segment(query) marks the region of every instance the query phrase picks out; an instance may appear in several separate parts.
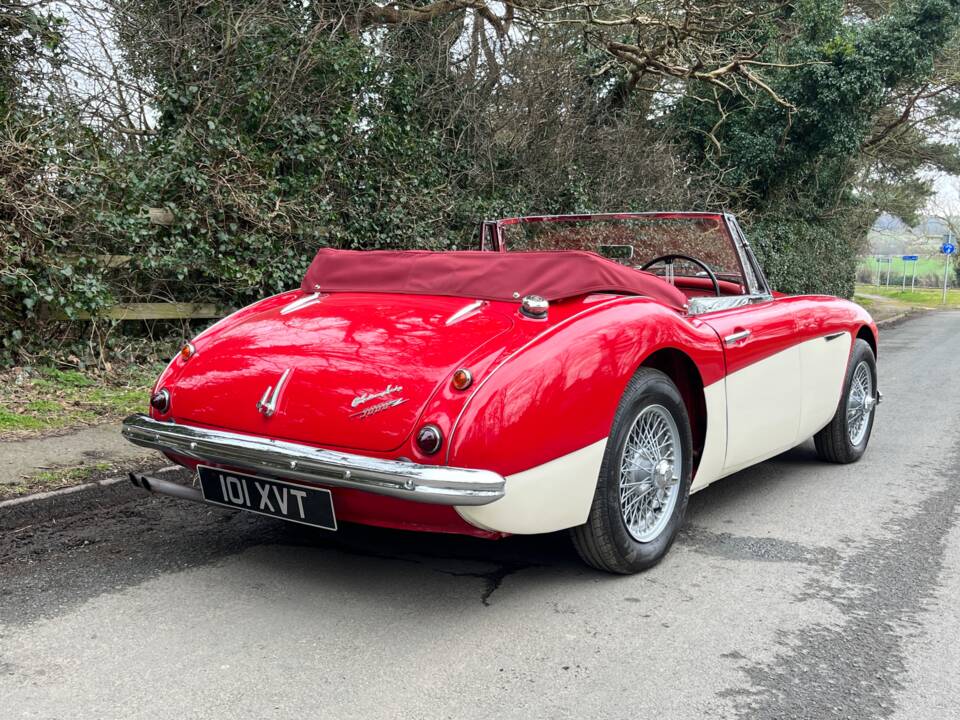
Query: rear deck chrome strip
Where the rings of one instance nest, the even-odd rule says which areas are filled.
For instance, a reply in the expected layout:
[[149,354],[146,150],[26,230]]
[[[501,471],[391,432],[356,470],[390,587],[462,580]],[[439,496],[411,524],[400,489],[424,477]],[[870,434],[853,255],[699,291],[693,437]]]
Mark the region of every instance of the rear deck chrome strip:
[[484,300],[477,300],[461,308],[454,313],[445,321],[445,325],[449,326],[459,322],[480,309],[486,304]]

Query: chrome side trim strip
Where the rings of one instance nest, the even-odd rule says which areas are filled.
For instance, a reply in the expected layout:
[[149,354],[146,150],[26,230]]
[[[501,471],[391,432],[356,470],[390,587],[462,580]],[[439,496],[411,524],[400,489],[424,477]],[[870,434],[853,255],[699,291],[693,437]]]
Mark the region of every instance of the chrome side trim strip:
[[269,476],[334,487],[346,487],[425,503],[449,505],[484,505],[504,497],[505,479],[492,471],[417,464],[325,450],[302,444],[160,421],[141,415],[131,415],[123,421],[122,435],[134,444],[207,463],[262,473]]

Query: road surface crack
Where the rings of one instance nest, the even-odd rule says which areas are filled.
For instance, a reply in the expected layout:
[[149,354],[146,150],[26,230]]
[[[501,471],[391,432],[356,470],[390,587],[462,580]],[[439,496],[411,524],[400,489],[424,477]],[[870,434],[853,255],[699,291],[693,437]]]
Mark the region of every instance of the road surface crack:
[[484,581],[485,585],[480,598],[483,605],[488,607],[491,605],[490,598],[502,585],[506,578],[521,571],[537,566],[527,563],[503,563],[487,572],[452,571],[448,570],[436,569],[436,572],[456,577],[467,577],[480,579]]

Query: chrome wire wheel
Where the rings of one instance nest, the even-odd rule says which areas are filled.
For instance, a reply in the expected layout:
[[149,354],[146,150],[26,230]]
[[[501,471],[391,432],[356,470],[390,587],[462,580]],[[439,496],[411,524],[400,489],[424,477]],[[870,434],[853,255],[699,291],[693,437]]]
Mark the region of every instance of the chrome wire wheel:
[[682,448],[678,426],[673,416],[664,406],[655,404],[643,408],[632,423],[621,454],[620,465],[619,492],[621,516],[629,534],[635,541],[644,543],[653,541],[661,534],[668,523],[679,495],[680,481],[683,465]]
[[868,362],[862,361],[856,366],[851,380],[847,403],[847,429],[849,439],[852,445],[859,446],[863,441],[869,428],[871,415],[876,405],[876,399],[873,387],[873,378]]

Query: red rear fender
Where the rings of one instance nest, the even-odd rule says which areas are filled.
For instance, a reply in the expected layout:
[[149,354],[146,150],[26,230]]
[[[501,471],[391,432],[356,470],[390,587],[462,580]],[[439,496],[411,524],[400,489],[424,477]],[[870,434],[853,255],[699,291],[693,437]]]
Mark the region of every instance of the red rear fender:
[[479,386],[456,419],[447,457],[448,464],[489,469],[508,475],[534,467],[597,442],[609,435],[613,417],[626,384],[648,355],[664,348],[682,348],[696,365],[706,386],[724,377],[722,352],[716,333],[698,320],[690,321],[656,303],[642,298],[621,298],[584,311],[538,337],[509,356]]

